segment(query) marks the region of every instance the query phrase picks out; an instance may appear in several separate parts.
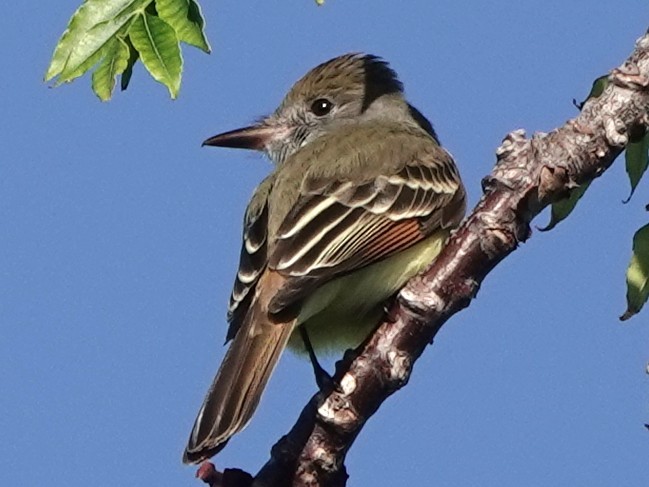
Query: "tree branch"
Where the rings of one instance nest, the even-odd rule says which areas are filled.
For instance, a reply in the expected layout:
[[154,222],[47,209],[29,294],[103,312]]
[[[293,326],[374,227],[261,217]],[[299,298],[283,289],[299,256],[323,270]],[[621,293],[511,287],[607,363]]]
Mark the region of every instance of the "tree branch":
[[293,428],[272,449],[271,458],[255,477],[254,486],[341,486],[346,484],[345,456],[364,424],[388,397],[407,383],[414,363],[442,326],[451,316],[469,305],[486,275],[502,260],[531,235],[529,222],[549,204],[567,196],[572,189],[601,175],[622,151],[632,133],[643,132],[649,121],[649,33],[638,40],[634,51],[621,67],[613,70],[609,77],[610,83],[602,95],[585,103],[580,114],[549,134],[539,133],[527,139],[521,129],[508,134],[496,152],[497,162],[492,173],[483,180],[484,194],[474,210],[454,233],[434,263],[424,274],[411,279],[400,292],[386,319],[358,350],[348,353],[337,366],[336,379],[342,388],[324,397],[316,395],[307,404]]

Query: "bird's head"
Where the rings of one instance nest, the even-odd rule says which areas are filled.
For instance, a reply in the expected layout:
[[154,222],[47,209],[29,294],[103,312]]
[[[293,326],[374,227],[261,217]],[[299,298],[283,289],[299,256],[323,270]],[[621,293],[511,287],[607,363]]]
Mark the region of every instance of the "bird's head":
[[264,151],[276,164],[280,164],[299,149],[319,137],[345,124],[351,124],[383,118],[395,121],[415,122],[435,137],[431,124],[413,107],[406,102],[403,95],[403,86],[396,74],[384,60],[372,55],[352,53],[337,57],[315,67],[295,83],[274,113],[253,125],[217,135],[206,140],[204,145],[250,149]]

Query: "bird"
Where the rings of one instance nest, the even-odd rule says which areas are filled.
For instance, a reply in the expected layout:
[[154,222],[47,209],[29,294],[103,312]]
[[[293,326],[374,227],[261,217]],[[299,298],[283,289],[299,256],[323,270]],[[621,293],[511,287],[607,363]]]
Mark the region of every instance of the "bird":
[[203,145],[254,150],[266,153],[274,168],[255,190],[245,213],[240,261],[228,307],[227,352],[195,420],[183,457],[183,463],[199,463],[218,453],[232,437],[250,422],[270,377],[285,347],[301,353],[324,353],[358,346],[381,321],[387,301],[413,276],[423,271],[436,257],[453,228],[462,220],[466,209],[466,192],[452,156],[441,146],[433,126],[425,116],[405,99],[403,84],[388,63],[378,56],[351,52],[322,63],[297,80],[274,113],[249,126],[221,133],[205,140]]

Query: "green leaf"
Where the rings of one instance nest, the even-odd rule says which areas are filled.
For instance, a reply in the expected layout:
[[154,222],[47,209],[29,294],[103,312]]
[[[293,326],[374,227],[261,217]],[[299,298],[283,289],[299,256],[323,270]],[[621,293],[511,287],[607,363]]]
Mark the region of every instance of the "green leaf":
[[627,145],[625,155],[626,169],[631,185],[631,190],[629,196],[624,202],[627,203],[632,197],[639,182],[649,166],[649,133],[644,135],[641,139],[635,142],[631,142]]
[[141,58],[146,68],[157,81],[167,86],[171,97],[176,99],[180,87],[182,68],[182,58],[176,34],[173,28],[160,18],[147,13],[142,13],[136,17],[128,32],[132,43],[139,52]]
[[125,69],[121,76],[120,87],[122,91],[126,90],[129,84],[132,75],[133,67],[136,62],[139,58],[139,54],[133,45],[129,37],[126,37],[125,41],[129,49],[129,58]]
[[166,22],[175,30],[178,40],[202,49],[206,53],[210,53],[210,47],[204,33],[204,19],[201,12],[200,6],[193,0],[156,0],[156,7],[159,17]]
[[609,83],[609,78],[607,74],[598,78],[593,82],[590,92],[584,101],[578,103],[573,98],[573,103],[581,110],[586,101],[592,98],[596,98],[600,96],[608,85]]
[[45,75],[46,82],[58,76],[57,85],[69,81],[82,75],[98,62],[105,53],[104,49],[115,36],[125,33],[136,14],[153,0],[86,0],[73,15],[53,54],[51,62]]
[[129,58],[129,47],[123,39],[116,37],[111,39],[103,51],[103,58],[93,73],[92,78],[92,84],[93,90],[102,101],[106,101],[110,99],[115,85],[115,77],[122,74],[127,67]]
[[539,231],[548,231],[553,229],[556,225],[567,217],[574,209],[577,203],[582,197],[590,185],[590,181],[571,190],[568,198],[559,201],[552,204],[551,215],[551,219],[547,226],[539,229]]
[[608,85],[609,83],[609,78],[607,74],[598,78],[594,81],[589,94],[587,100],[591,98],[596,98],[600,96]]
[[632,257],[628,268],[626,277],[627,285],[627,309],[620,319],[624,321],[639,312],[649,297],[649,224],[639,229],[634,236],[633,243]]

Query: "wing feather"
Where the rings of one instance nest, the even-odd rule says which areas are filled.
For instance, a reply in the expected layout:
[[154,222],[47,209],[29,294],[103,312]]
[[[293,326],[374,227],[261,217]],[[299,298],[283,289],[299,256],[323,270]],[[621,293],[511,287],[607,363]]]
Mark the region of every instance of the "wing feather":
[[271,312],[278,312],[298,301],[316,287],[330,279],[378,261],[407,248],[424,239],[434,231],[456,225],[464,213],[465,193],[451,157],[440,147],[432,154],[412,160],[390,175],[379,175],[355,185],[342,179],[326,182],[305,180],[297,205],[286,216],[279,227],[269,260],[268,266],[288,277],[283,289],[279,290],[270,306]]
[[262,182],[256,190],[244,216],[242,243],[239,266],[233,287],[229,302],[227,319],[230,324],[226,337],[226,342],[234,338],[242,323],[253,299],[256,285],[267,265],[268,247],[268,203],[267,199],[273,184],[273,174]]
[[[230,300],[228,339],[234,338],[256,295],[259,278],[266,269],[277,271],[286,279],[269,304],[269,313],[293,313],[303,298],[329,280],[386,258],[415,244],[440,229],[457,225],[465,211],[465,193],[453,161],[449,154],[428,137],[406,140],[414,146],[401,153],[402,161],[390,160],[396,155],[388,143],[373,146],[375,152],[365,155],[358,152],[345,153],[352,163],[348,175],[334,171],[327,173],[305,170],[299,188],[290,180],[280,180],[289,174],[280,167],[259,186],[246,213],[240,264]],[[292,204],[287,213],[278,213],[279,209],[269,205],[268,198],[271,191],[279,191],[280,198],[287,198]],[[381,157],[389,161],[382,169],[378,162]],[[274,228],[272,238],[268,236],[269,224]],[[404,132],[395,132],[395,137],[403,136]],[[328,157],[314,152],[314,157]]]

